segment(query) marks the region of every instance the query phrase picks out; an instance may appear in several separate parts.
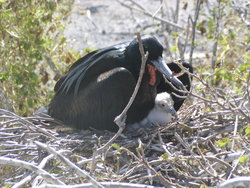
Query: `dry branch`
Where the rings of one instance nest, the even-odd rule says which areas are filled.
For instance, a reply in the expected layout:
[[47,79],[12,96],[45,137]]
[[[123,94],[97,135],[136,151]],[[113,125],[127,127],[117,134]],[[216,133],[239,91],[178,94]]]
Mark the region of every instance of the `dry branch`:
[[36,173],[44,178],[45,181],[49,183],[53,183],[61,185],[66,185],[64,183],[52,175],[50,174],[46,171],[30,163],[16,159],[9,158],[5,157],[0,157],[0,164],[5,165],[13,166],[17,167],[21,167],[29,170]]
[[141,65],[139,77],[136,84],[135,88],[130,99],[128,103],[124,109],[121,113],[121,114],[116,117],[114,121],[118,126],[119,128],[118,132],[103,146],[100,149],[99,147],[96,153],[94,153],[94,157],[95,159],[95,155],[99,154],[110,146],[113,142],[115,140],[120,136],[125,127],[125,123],[127,114],[127,112],[132,104],[136,96],[139,89],[144,72],[147,59],[148,55],[148,53],[145,54],[141,38],[140,33],[137,33],[137,37],[139,45],[139,49],[141,54]]
[[190,54],[189,58],[189,62],[192,66],[192,61],[193,53],[195,46],[195,42],[196,26],[199,15],[200,9],[201,0],[197,0],[196,5],[194,19],[192,21],[192,41]]
[[244,177],[239,177],[228,180],[224,182],[220,185],[219,184],[218,188],[227,188],[242,187],[250,187],[250,177],[248,176]]
[[176,28],[179,29],[184,30],[184,28],[175,23],[172,22],[157,16],[155,15],[157,14],[152,14],[148,11],[141,5],[135,1],[134,0],[130,0],[130,2],[134,4],[134,5],[138,7],[138,8],[129,5],[120,0],[117,0],[121,5],[130,9],[143,13],[143,14],[161,22]]
[[[102,185],[109,188],[118,188],[116,187],[123,188],[164,188],[162,187],[152,186],[139,184],[129,183],[113,182],[101,182]],[[92,188],[92,184],[88,183],[85,184],[73,185],[64,186],[64,188]],[[61,186],[50,184],[46,184],[48,185],[42,185],[37,188],[61,188]]]
[[68,159],[66,158],[61,154],[52,148],[48,146],[45,144],[41,143],[37,141],[34,142],[34,143],[43,149],[44,149],[51,153],[55,155],[55,157],[62,161],[62,162],[66,164],[72,169],[79,175],[85,178],[89,181],[91,182],[94,187],[99,187],[103,188],[103,186],[99,183],[84,170],[81,169],[73,163]]

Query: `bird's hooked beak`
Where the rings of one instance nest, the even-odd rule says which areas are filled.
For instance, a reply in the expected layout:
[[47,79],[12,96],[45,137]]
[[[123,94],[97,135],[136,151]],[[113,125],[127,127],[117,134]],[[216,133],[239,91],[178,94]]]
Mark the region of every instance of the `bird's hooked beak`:
[[158,71],[160,71],[166,78],[168,80],[175,85],[178,89],[183,90],[184,90],[184,87],[182,83],[179,79],[174,76],[173,76],[172,72],[168,66],[163,62],[163,58],[159,56],[157,60],[153,60],[151,61]]
[[170,112],[172,116],[176,118],[177,117],[178,117],[176,110],[175,111],[174,107],[170,107]]

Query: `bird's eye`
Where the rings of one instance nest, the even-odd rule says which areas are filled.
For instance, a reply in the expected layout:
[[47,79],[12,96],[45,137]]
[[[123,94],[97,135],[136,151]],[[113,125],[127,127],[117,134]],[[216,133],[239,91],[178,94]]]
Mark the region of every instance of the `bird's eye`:
[[164,107],[165,107],[165,104],[160,104]]

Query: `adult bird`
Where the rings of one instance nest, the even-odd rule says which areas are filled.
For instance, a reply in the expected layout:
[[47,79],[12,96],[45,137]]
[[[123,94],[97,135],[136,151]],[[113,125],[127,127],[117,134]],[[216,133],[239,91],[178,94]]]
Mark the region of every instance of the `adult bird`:
[[[193,73],[193,67],[188,63],[182,60],[180,60],[176,63],[177,62],[172,62],[167,64],[170,69],[173,73],[173,75],[176,75],[178,79],[182,82],[185,87],[185,89],[186,91],[190,91],[191,87],[192,78],[191,74]],[[164,78],[162,78],[162,79],[158,85],[157,88],[157,93],[165,92],[165,91],[172,95],[171,96],[174,102],[174,108],[177,112],[178,111],[184,102],[187,96],[187,92],[180,92],[182,91],[177,90],[169,84],[165,82]]]
[[[48,114],[70,126],[81,129],[86,129],[90,127],[97,129],[104,130],[117,131],[118,127],[113,121],[116,116],[119,115],[127,104],[134,90],[139,75],[141,63],[141,56],[137,39],[135,39],[129,43],[123,43],[91,52],[74,63],[69,70],[55,85],[55,94],[49,105]],[[171,71],[162,59],[163,47],[155,37],[149,36],[143,36],[142,41],[144,50],[148,52],[148,58],[140,87],[134,101],[127,114],[126,124],[132,124],[140,121],[147,116],[150,111],[154,106],[155,97],[156,97],[158,84],[164,80],[163,76],[179,89],[183,88],[182,82],[173,76]]]

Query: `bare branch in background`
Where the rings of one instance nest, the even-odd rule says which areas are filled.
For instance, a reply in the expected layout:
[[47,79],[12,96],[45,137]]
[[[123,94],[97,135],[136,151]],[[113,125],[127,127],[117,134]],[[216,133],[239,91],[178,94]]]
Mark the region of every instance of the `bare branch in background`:
[[189,59],[189,63],[192,65],[193,52],[195,47],[195,42],[196,26],[199,15],[200,9],[201,0],[197,0],[196,3],[195,13],[194,18],[192,21],[192,38],[191,47]]
[[170,58],[172,62],[174,58],[173,57],[170,46],[169,41],[167,34],[164,34],[164,38],[166,50],[166,54],[169,58],[170,56]]
[[179,15],[180,4],[180,0],[176,0],[176,5],[174,17],[174,23],[178,23]]
[[130,0],[134,5],[138,7],[138,8],[129,5],[120,0],[117,0],[120,4],[130,9],[132,9],[139,12],[143,13],[145,15],[155,19],[156,20],[160,21],[166,24],[179,29],[184,30],[184,28],[180,26],[179,25],[172,22],[164,19],[153,14],[149,12],[141,5],[135,1],[134,0]]
[[[217,10],[216,15],[216,26],[214,36],[214,43],[212,49],[212,59],[211,64],[212,72],[214,71],[217,58],[217,53],[218,41],[220,32],[220,28],[219,25],[220,27],[221,11],[221,0],[219,0],[218,3],[218,8],[215,10]],[[211,79],[211,84],[213,81],[213,79]]]
[[187,27],[185,32],[186,34],[184,44],[183,44],[181,40],[183,39],[179,39],[178,44],[180,43],[180,45],[178,45],[179,50],[180,54],[180,58],[183,60],[185,60],[185,57],[184,56],[187,48],[189,35],[190,31],[190,27],[191,17],[190,14],[187,20]]
[[232,7],[238,14],[242,21],[246,26],[250,31],[250,6],[249,1],[241,1],[243,0],[237,1],[233,0],[230,4]]

